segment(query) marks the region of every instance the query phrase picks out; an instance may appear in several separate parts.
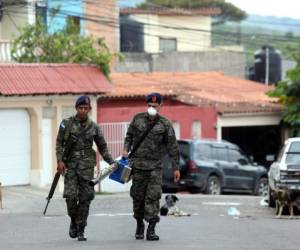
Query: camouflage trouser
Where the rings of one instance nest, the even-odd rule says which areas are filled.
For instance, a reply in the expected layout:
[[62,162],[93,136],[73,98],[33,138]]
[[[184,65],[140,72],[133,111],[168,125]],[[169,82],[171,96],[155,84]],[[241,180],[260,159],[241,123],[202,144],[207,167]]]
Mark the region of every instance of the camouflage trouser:
[[138,219],[143,218],[148,222],[151,221],[159,222],[159,214],[160,204],[159,202],[162,194],[162,190],[161,186],[162,182],[162,169],[146,170],[142,170],[134,169],[132,177],[132,185],[130,190],[130,194],[133,200],[133,206],[134,218]]
[[94,171],[93,165],[89,166],[85,169],[78,169],[80,164],[80,168],[88,163],[79,161],[77,162],[68,163],[68,168],[65,174],[64,179],[64,192],[63,197],[66,198],[66,202],[67,206],[68,214],[72,219],[75,219],[76,223],[85,226],[87,225],[87,220],[89,213],[89,207],[91,202],[94,198],[95,194],[94,188],[88,185],[88,181],[92,179]]

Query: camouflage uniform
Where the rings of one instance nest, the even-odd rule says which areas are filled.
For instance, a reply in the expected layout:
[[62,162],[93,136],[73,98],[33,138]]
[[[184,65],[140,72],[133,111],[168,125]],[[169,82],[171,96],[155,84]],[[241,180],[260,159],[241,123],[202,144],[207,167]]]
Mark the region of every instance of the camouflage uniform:
[[[89,212],[89,206],[95,195],[94,188],[89,185],[88,181],[94,177],[94,167],[96,164],[96,153],[92,148],[94,140],[104,160],[111,165],[114,161],[108,151],[106,142],[98,125],[88,118],[84,123],[80,122],[76,116],[63,120],[60,126],[56,142],[56,151],[57,161],[62,160],[64,147],[65,143],[64,138],[66,131],[70,127],[70,134],[75,135],[78,139],[72,147],[69,156],[65,162],[67,169],[64,178],[64,191],[63,196],[66,200],[67,205],[68,215],[75,220],[78,225],[86,226]],[[71,127],[70,126],[70,122],[72,122]]]
[[[172,165],[174,170],[179,170],[179,152],[174,130],[171,123],[167,118],[158,115],[158,120],[157,122],[140,145],[132,157],[131,156],[130,164],[133,170],[132,183],[130,194],[133,199],[133,205],[134,217],[137,219],[144,219],[149,222],[151,221],[155,222],[159,222],[159,202],[162,192],[162,159],[165,154],[168,153],[172,160]],[[152,122],[147,113],[140,113],[135,116],[130,124],[126,135],[124,148],[128,151],[135,145],[138,140],[147,129],[147,126]]]

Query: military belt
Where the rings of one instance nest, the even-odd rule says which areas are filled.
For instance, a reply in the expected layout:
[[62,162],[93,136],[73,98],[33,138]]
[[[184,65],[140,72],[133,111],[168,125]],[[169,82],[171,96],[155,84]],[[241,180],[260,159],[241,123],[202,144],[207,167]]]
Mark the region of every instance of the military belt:
[[76,157],[83,157],[89,155],[89,154],[91,151],[91,149],[83,149],[79,150],[75,150],[70,153],[71,156]]

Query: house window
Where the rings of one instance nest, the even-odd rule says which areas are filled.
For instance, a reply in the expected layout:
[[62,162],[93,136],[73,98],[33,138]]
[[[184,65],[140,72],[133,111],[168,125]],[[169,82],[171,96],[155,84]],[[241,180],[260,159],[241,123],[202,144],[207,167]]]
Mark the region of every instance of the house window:
[[68,16],[67,19],[67,25],[70,27],[72,27],[72,33],[76,33],[79,34],[80,32],[80,17],[78,16]]
[[173,51],[177,51],[177,39],[175,38],[166,38],[160,37],[159,44],[160,51],[163,52]]
[[193,121],[192,126],[192,139],[198,139],[202,137],[202,126],[200,121]]
[[42,24],[47,25],[47,3],[44,1],[38,1],[36,4],[36,20],[41,22]]

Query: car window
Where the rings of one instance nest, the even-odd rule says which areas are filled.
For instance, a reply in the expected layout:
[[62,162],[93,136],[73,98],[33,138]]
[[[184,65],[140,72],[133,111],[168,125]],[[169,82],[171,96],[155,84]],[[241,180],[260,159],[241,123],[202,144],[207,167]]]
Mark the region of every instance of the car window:
[[203,160],[204,159],[212,159],[211,150],[211,146],[209,144],[203,143],[198,143],[195,147],[194,155],[195,159]]
[[185,160],[190,158],[190,144],[185,142],[181,142],[177,145],[179,145],[179,150],[181,155],[184,159]]
[[227,148],[223,147],[217,147],[213,146],[212,149],[212,157],[217,160],[224,161],[228,161],[228,159]]
[[235,149],[229,149],[228,152],[229,161],[233,162],[237,162],[242,159],[246,161],[247,163],[248,161],[248,160],[246,156],[239,150]]
[[292,142],[289,149],[287,153],[286,162],[287,163],[289,164],[294,163],[300,163],[300,142]]

